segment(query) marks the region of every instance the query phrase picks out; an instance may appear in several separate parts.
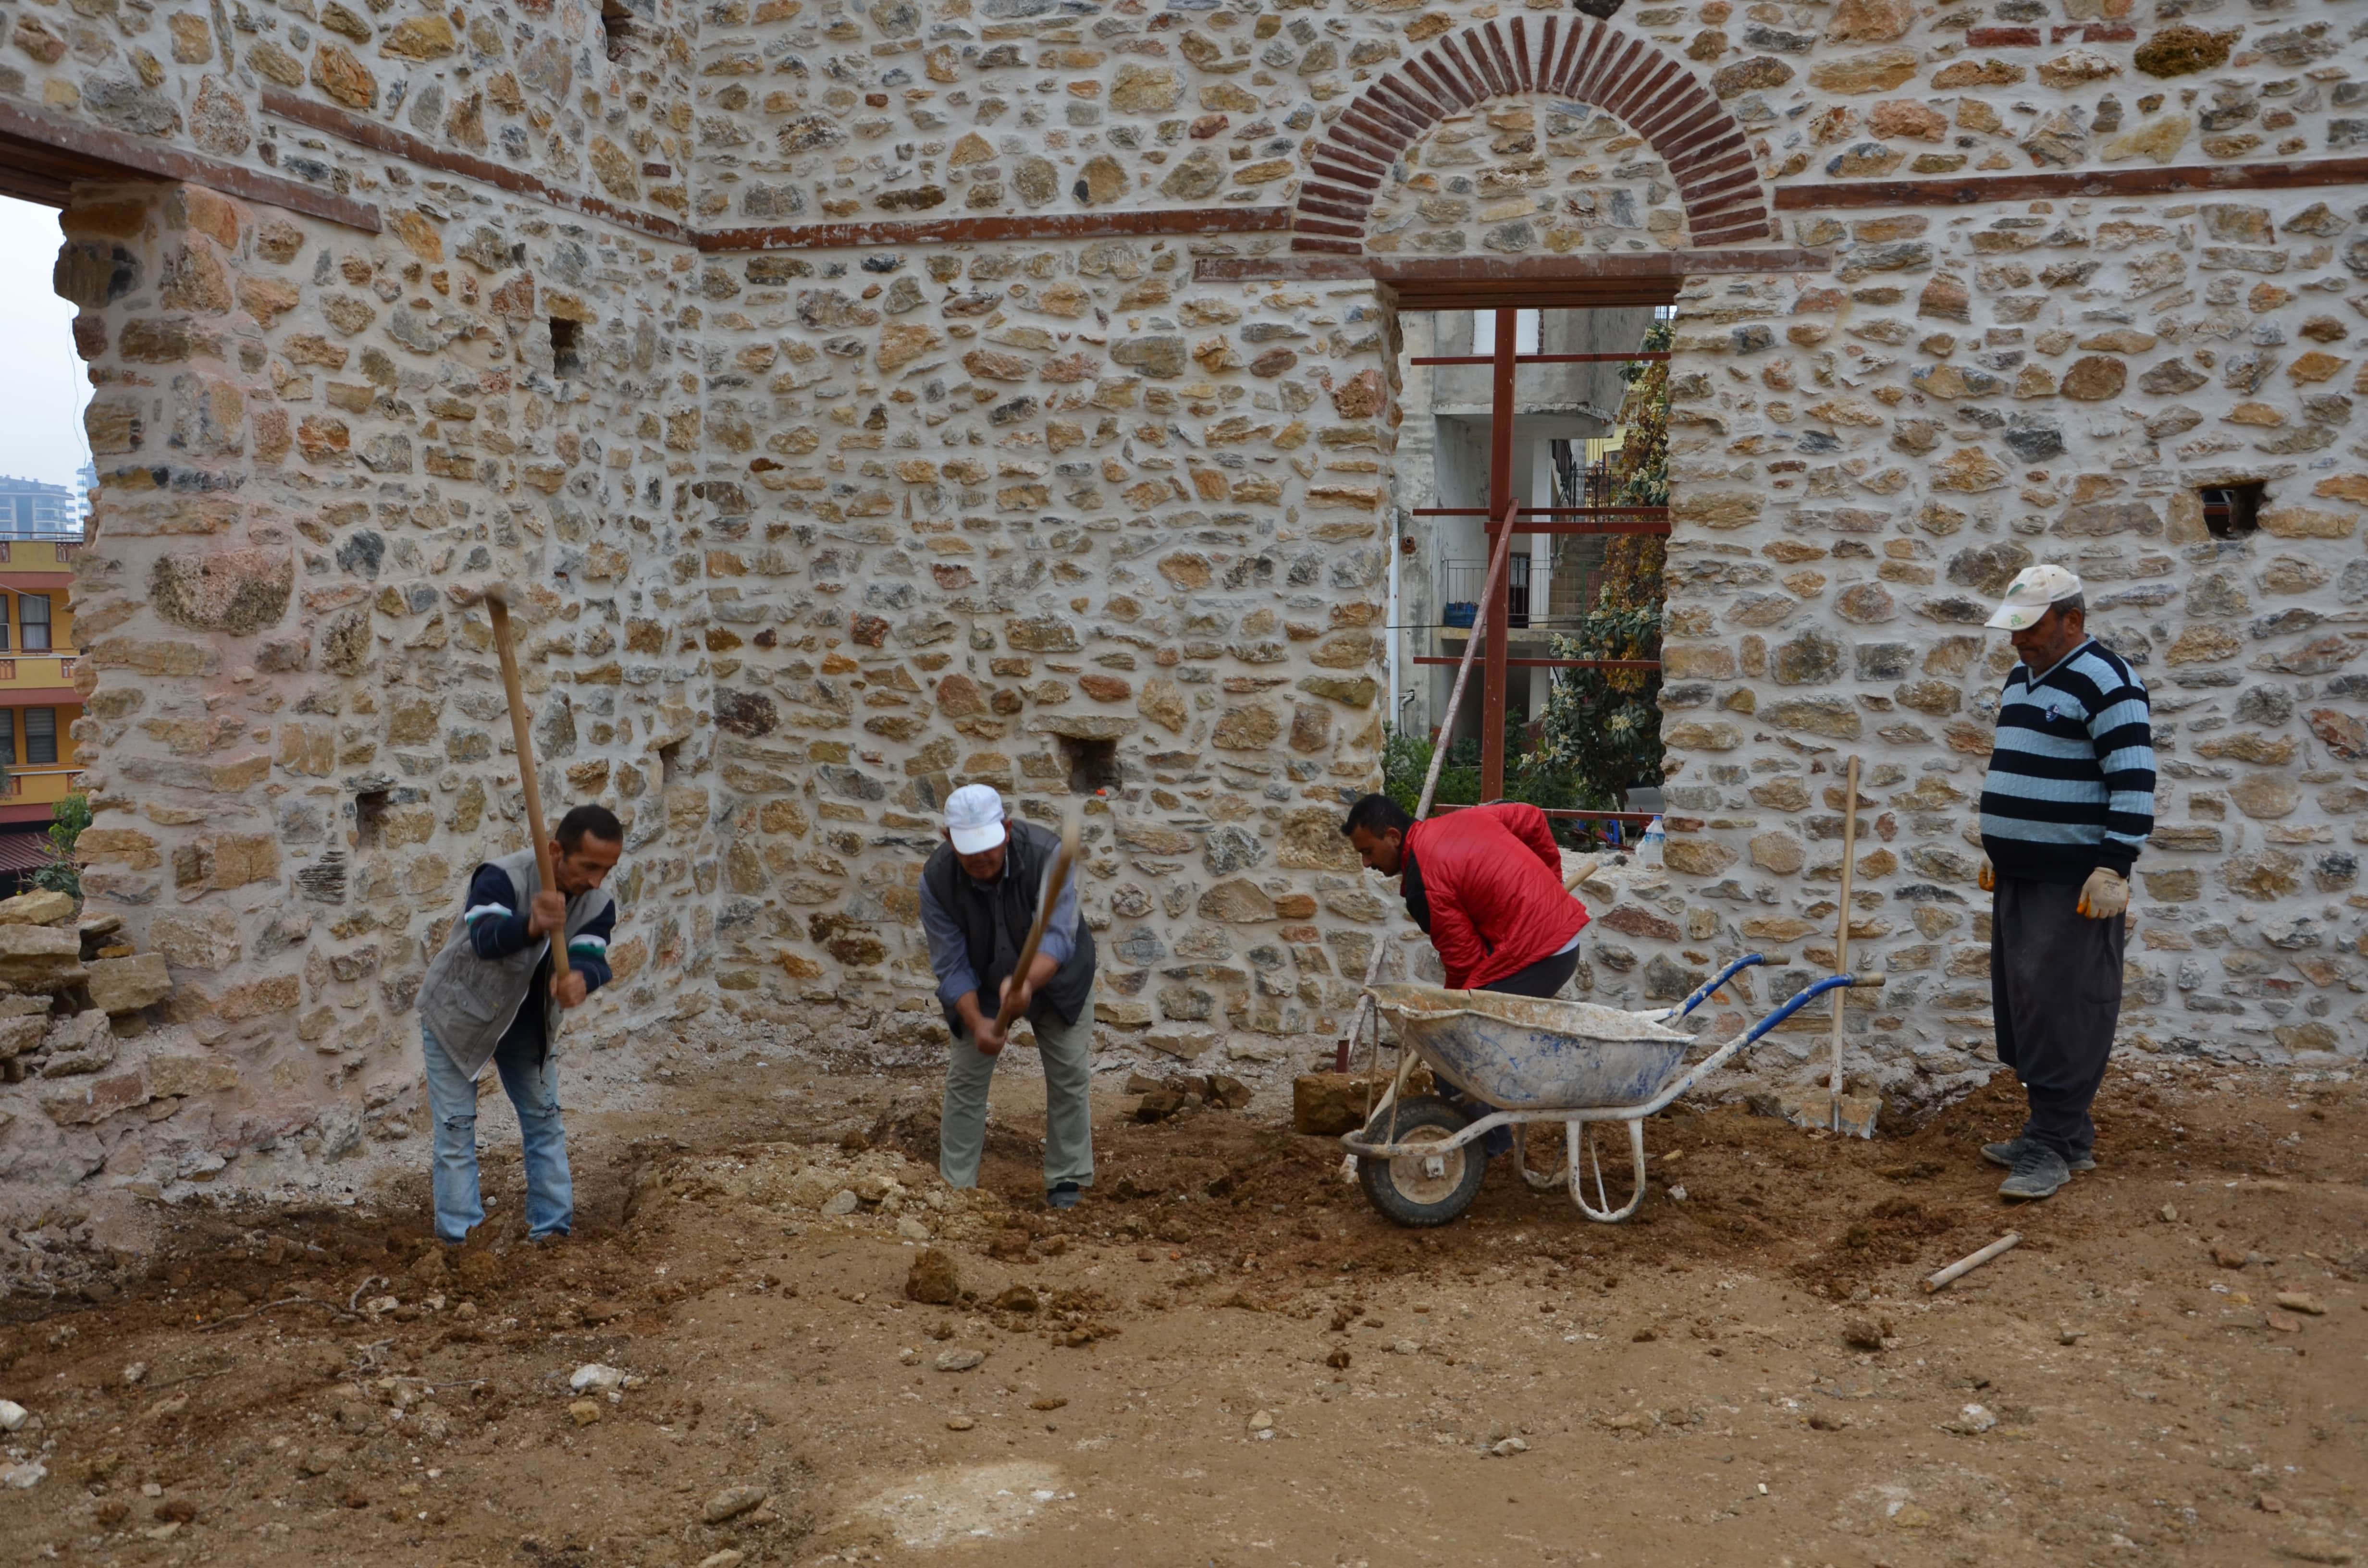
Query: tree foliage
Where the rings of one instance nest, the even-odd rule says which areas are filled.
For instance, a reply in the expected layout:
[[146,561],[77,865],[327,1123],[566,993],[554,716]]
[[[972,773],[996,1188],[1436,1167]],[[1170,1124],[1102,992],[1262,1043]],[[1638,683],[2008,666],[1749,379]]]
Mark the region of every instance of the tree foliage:
[[29,880],[39,888],[81,897],[81,887],[75,848],[80,833],[92,823],[92,812],[85,793],[74,790],[53,807],[53,818],[47,833],[51,860],[32,872]]
[[[1612,467],[1612,505],[1666,506],[1668,501],[1668,364],[1661,361],[1626,364],[1621,371],[1629,384],[1618,418],[1624,433]],[[1609,609],[1632,610],[1658,606],[1665,597],[1663,575],[1667,556],[1667,539],[1659,535],[1618,535],[1607,541],[1600,604]],[[1672,340],[1670,323],[1658,320],[1647,332],[1641,347],[1649,352],[1667,352]]]
[[[1660,784],[1663,750],[1660,738],[1659,671],[1580,669],[1558,671],[1538,733],[1537,765],[1569,780],[1581,806],[1602,810],[1620,810],[1626,789]],[[1657,659],[1660,646],[1661,608],[1656,604],[1634,609],[1599,608],[1585,618],[1571,636],[1554,639],[1556,657],[1607,659]]]
[[[1612,463],[1614,506],[1667,506],[1668,498],[1668,368],[1667,360],[1626,363],[1620,371],[1628,385],[1617,420],[1624,434]],[[1661,319],[1649,327],[1640,346],[1643,352],[1667,353],[1673,340],[1672,323]]]
[[[1585,807],[1618,810],[1627,789],[1661,783],[1660,671],[1578,669],[1559,672],[1539,731],[1538,764],[1571,779]],[[1601,591],[1597,605],[1567,636],[1554,639],[1557,657],[1656,660],[1660,655],[1666,539],[1658,535],[1615,535],[1607,543]],[[1618,419],[1624,434],[1612,468],[1614,506],[1668,505],[1668,363],[1656,360],[1622,367],[1628,388]],[[1673,337],[1669,322],[1659,321],[1648,330],[1642,346],[1645,351],[1667,351]]]
[[[1530,803],[1547,810],[1578,808],[1591,803],[1583,799],[1580,780],[1548,755],[1516,713],[1507,716],[1505,800]],[[1386,734],[1383,752],[1384,792],[1411,814],[1416,811],[1435,745],[1430,738],[1392,730]],[[1433,807],[1479,803],[1482,761],[1477,737],[1467,737],[1452,745],[1442,766]],[[1574,845],[1587,840],[1586,825],[1558,820],[1553,824],[1558,838]]]

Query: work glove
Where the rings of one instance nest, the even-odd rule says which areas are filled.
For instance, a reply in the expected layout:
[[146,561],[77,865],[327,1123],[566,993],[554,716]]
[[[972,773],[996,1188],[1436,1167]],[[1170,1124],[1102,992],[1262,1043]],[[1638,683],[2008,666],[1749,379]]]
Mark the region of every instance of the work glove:
[[2092,871],[2083,886],[2077,907],[2077,913],[2092,919],[2108,920],[2123,915],[2129,903],[2129,889],[2126,881],[2119,874],[2100,867]]
[[1995,874],[1991,863],[1985,858],[1980,866],[1977,877],[1978,887],[1984,892],[1994,892],[1996,883]]

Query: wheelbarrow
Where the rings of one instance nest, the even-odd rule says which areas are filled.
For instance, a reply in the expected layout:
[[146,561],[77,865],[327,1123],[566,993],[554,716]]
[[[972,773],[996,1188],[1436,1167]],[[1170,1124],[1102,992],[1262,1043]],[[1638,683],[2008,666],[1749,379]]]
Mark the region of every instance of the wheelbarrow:
[[[1402,1040],[1399,1073],[1363,1128],[1341,1140],[1357,1159],[1360,1182],[1372,1206],[1395,1223],[1420,1228],[1444,1224],[1461,1216],[1477,1195],[1487,1164],[1470,1146],[1501,1126],[1513,1129],[1517,1164],[1529,1186],[1543,1191],[1565,1182],[1581,1212],[1597,1222],[1621,1222],[1637,1212],[1646,1187],[1643,1122],[1813,1000],[1854,980],[1837,974],[1813,983],[1689,1069],[1681,1071],[1693,1038],[1670,1027],[1744,969],[1766,962],[1756,953],[1740,958],[1675,1007],[1642,1012],[1412,983],[1372,986],[1377,1010],[1394,1019]],[[1595,1128],[1612,1121],[1627,1123],[1634,1176],[1626,1202],[1615,1210],[1606,1190]],[[1562,1167],[1543,1176],[1528,1165],[1525,1131],[1531,1124],[1562,1122],[1565,1147]],[[1418,1056],[1445,1085],[1490,1109],[1475,1117],[1440,1096],[1401,1096],[1409,1068]]]

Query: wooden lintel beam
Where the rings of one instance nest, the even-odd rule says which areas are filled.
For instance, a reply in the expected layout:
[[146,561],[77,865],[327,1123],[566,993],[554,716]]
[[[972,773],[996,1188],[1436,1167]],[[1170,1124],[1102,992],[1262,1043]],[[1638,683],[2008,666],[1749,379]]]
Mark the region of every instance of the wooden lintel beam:
[[1410,308],[1488,308],[1499,295],[1524,296],[1526,303],[1543,303],[1538,296],[1569,294],[1569,304],[1648,304],[1672,301],[1685,277],[1713,274],[1824,271],[1831,260],[1825,252],[1794,248],[1737,247],[1603,255],[1412,259],[1392,255],[1320,255],[1303,252],[1262,256],[1203,256],[1194,263],[1198,281],[1372,281],[1397,290]]
[[2219,192],[2368,184],[2368,157],[2234,165],[2124,168],[1903,180],[1836,181],[1782,187],[1772,194],[1776,209],[1793,211],[1873,207],[1962,206],[2036,199]]
[[1221,207],[1001,216],[948,216],[942,219],[893,220],[734,229],[700,233],[696,241],[701,252],[738,252],[1018,241],[1053,242],[1112,237],[1185,236],[1207,234],[1288,232],[1292,209],[1277,206]]
[[264,88],[263,108],[273,115],[419,166],[478,180],[502,189],[615,222],[711,254],[991,242],[1053,242],[1100,238],[1288,232],[1292,210],[1283,207],[1238,205],[1185,209],[909,219],[696,231],[672,219],[558,187],[508,165],[438,146],[388,125],[356,116],[277,87]]
[[51,112],[0,96],[0,157],[7,157],[10,144],[38,150],[41,178],[26,182],[27,190],[52,182],[160,179],[188,183],[261,204],[323,219],[369,233],[381,232],[380,210],[374,205],[278,175],[265,173]]
[[672,220],[619,205],[600,198],[566,191],[507,165],[437,146],[388,124],[366,119],[274,85],[262,90],[261,108],[275,117],[333,135],[352,144],[403,160],[409,165],[468,177],[507,191],[643,232],[655,237],[686,242],[693,238],[689,231]]

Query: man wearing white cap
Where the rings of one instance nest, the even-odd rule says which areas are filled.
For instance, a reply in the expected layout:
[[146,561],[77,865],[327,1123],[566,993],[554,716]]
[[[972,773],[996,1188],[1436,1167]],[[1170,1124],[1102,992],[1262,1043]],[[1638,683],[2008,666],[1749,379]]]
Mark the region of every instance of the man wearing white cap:
[[940,1173],[951,1187],[974,1187],[985,1142],[989,1085],[1007,1036],[995,1026],[1003,999],[1015,989],[1042,1058],[1047,1091],[1044,1177],[1049,1206],[1072,1209],[1093,1176],[1089,1107],[1095,950],[1090,931],[1079,922],[1074,879],[1057,899],[1027,975],[1011,974],[1034,921],[1047,872],[1060,846],[1058,835],[1030,824],[1008,822],[999,794],[989,785],[971,784],[952,791],[944,812],[945,842],[933,852],[921,872],[919,909],[940,1001],[953,1040],[941,1115]]
[[2010,1168],[2000,1196],[2019,1201],[2049,1198],[2078,1170],[2093,1169],[2094,1124],[2089,1112],[2106,1069],[2121,1003],[2129,870],[2152,830],[2156,776],[2147,692],[2125,662],[2086,634],[2083,585],[2063,567],[2041,564],[2020,573],[1987,626],[2009,631],[2020,660],[1998,699],[1995,744],[1981,801],[1982,888],[1993,894],[1990,962],[1998,1053],[2025,1087],[2030,1114],[2019,1137],[1983,1147],[1984,1157]]

